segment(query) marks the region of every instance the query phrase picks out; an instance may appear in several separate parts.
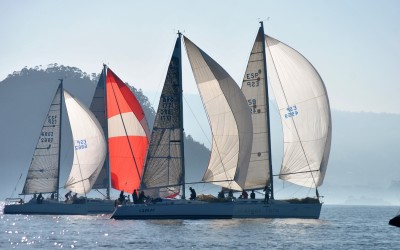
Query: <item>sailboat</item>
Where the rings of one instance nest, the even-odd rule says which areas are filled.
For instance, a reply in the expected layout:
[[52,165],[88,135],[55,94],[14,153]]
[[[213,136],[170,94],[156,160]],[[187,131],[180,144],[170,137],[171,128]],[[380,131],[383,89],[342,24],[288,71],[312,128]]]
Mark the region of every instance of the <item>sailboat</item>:
[[110,201],[110,192],[111,188],[132,194],[135,189],[139,189],[148,145],[149,130],[147,121],[143,110],[138,100],[126,84],[108,67],[104,65],[102,72],[98,81],[90,108],[98,120],[104,132],[107,139],[107,148],[106,157],[99,176],[94,185],[93,189],[106,189],[106,199]]
[[[185,171],[183,131],[181,34],[178,35],[162,91],[153,129],[141,184],[141,189],[153,197],[160,197],[145,204],[128,204],[117,207],[112,216],[115,219],[219,219],[232,218],[234,206],[232,202],[212,202],[196,199],[186,200],[185,189]],[[212,132],[212,148],[209,164],[203,178],[203,182],[212,183],[227,188],[238,190],[244,185],[249,161],[253,135],[251,123],[248,122],[251,118],[245,98],[240,88],[224,69],[191,41],[187,37],[183,37],[189,59],[206,112],[208,117]],[[172,199],[180,194],[183,199]]]
[[[59,197],[61,156],[61,150],[62,107],[65,100],[68,119],[71,126],[73,140],[72,145],[74,153],[73,165],[67,181],[64,188],[82,195],[86,195],[92,188],[96,180],[105,159],[106,149],[105,139],[101,128],[97,120],[87,107],[74,97],[67,91],[63,89],[63,82],[61,79],[41,130],[40,134],[32,159],[21,195],[39,195],[36,199],[32,199],[26,203],[21,199],[7,199],[4,209],[4,214],[87,214],[108,211],[106,206],[98,207],[98,202],[88,199],[80,199],[68,202],[61,201]],[[42,194],[51,193],[51,199],[43,199]]]
[[[293,218],[319,218],[322,205],[317,188],[322,185],[326,171],[330,151],[332,130],[331,117],[328,97],[324,83],[317,71],[306,58],[297,51],[285,44],[265,34],[262,21],[252,49],[242,84],[242,88],[252,115],[253,131],[254,135],[251,155],[246,182],[243,189],[248,190],[264,189],[266,193],[266,199],[256,200],[237,200],[234,211],[233,218],[238,217]],[[284,143],[284,154],[279,179],[301,186],[316,189],[316,198],[312,197],[282,201],[274,199],[274,191],[271,152],[270,112],[268,88],[267,83],[271,85],[279,111],[283,129]]]

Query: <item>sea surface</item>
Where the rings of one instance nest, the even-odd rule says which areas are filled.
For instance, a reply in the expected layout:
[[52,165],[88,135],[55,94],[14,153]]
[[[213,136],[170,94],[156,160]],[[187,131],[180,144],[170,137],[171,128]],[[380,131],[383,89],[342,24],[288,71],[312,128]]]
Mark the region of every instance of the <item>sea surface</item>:
[[[70,248],[81,249],[245,249],[381,249],[400,249],[400,228],[389,226],[388,221],[397,214],[399,207],[377,206],[347,206],[323,205],[320,219],[244,219],[222,220],[158,220],[136,221],[130,220],[118,221],[109,219],[111,215],[81,216],[5,215],[0,213],[0,249],[25,249],[29,248],[52,249]],[[4,202],[0,206],[2,212]]]

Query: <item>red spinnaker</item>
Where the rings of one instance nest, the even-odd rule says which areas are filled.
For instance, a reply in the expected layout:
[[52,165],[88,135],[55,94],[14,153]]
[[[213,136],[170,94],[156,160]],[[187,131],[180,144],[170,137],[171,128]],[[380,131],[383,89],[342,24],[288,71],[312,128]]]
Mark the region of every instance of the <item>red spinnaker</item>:
[[149,132],[146,119],[142,107],[127,85],[124,84],[122,80],[109,69],[107,69],[106,84],[108,129],[109,153],[110,162],[111,184],[114,189],[132,193],[134,189],[138,189],[140,185],[140,181],[143,171],[143,167],[148,146],[148,136]]

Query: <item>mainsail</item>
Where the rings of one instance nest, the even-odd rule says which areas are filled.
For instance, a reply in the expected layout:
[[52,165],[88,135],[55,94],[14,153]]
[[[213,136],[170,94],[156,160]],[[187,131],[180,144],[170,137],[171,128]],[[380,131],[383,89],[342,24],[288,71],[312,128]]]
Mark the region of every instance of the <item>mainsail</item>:
[[61,96],[62,85],[60,84],[55,94],[44,122],[33,156],[28,172],[22,194],[49,193],[57,192],[58,188],[59,168],[59,152],[60,144],[62,95]]
[[154,197],[173,197],[180,193],[180,185],[182,185],[184,180],[184,158],[183,149],[184,145],[183,138],[182,89],[181,53],[180,35],[176,42],[162,91],[152,132],[143,175],[141,188],[145,189],[152,188],[145,192]]
[[[107,132],[108,126],[107,128],[106,102],[105,77],[105,73],[106,75],[105,69],[103,69],[98,81],[90,107],[90,111],[94,114],[102,128],[105,136],[107,138]],[[92,188],[95,189],[109,189],[110,185],[109,170],[109,158],[107,153],[102,167],[97,179]]]
[[247,102],[241,90],[235,82],[223,68],[204,52],[188,39],[184,37],[187,53],[197,84],[203,103],[207,113],[213,137],[210,161],[206,172],[202,180],[208,182],[212,182],[217,185],[230,189],[237,190],[241,190],[245,185],[246,178],[249,164],[253,134],[250,111],[249,113]]
[[108,139],[111,181],[112,187],[118,190],[124,191],[132,193],[134,189],[139,189],[148,144],[148,136],[149,132],[147,122],[144,113],[140,104],[127,85],[125,85],[108,67],[107,71],[106,82],[107,110],[108,126]]
[[284,156],[279,177],[284,180],[306,187],[318,187],[323,183],[330,151],[332,129],[329,102],[325,86],[319,74],[306,58],[305,58],[297,51],[283,43],[269,36],[265,35],[265,44],[267,48],[267,61],[269,80],[273,90],[280,113],[284,137]]
[[85,194],[90,191],[98,176],[103,165],[106,154],[106,144],[103,132],[101,127],[94,115],[88,108],[66,91],[64,91],[65,102],[71,128],[73,140],[74,156],[72,168],[68,179],[65,185],[66,189],[70,190],[79,194]]
[[251,113],[253,128],[253,142],[248,172],[245,185],[245,189],[258,189],[263,188],[270,182],[270,172],[269,168],[270,164],[270,146],[269,139],[269,116],[267,89],[265,78],[265,68],[263,41],[264,43],[264,36],[261,26],[251,52],[243,80],[242,85],[242,90],[247,100]]

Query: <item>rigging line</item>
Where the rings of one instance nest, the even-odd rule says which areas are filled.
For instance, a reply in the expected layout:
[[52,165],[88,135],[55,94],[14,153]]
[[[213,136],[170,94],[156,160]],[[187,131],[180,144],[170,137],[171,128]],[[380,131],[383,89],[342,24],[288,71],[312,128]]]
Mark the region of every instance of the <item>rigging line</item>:
[[[153,95],[153,102],[152,100],[151,104],[153,107],[157,99],[157,94],[160,88],[160,87],[165,81],[164,76],[168,75],[166,73],[166,72],[169,68],[170,62],[170,57],[171,59],[174,52],[174,50],[173,48],[172,52],[168,58],[167,56],[167,61],[168,62],[164,63],[164,67],[163,71],[161,75],[161,79],[160,78],[159,83],[157,87],[156,91]],[[175,48],[175,44],[176,40],[173,40],[173,46],[171,46],[171,47]],[[164,78],[164,81],[161,80],[163,80]],[[162,93],[162,90],[161,91]]]
[[[121,118],[122,123],[124,127],[125,135],[126,133],[127,138],[131,153],[132,154],[135,165],[136,170],[140,180],[141,178],[142,180],[142,176],[140,175],[136,160],[136,158],[132,150],[132,146],[130,141],[128,135],[125,124],[124,120],[122,116],[121,110],[116,95],[114,88],[114,84],[111,84],[112,91],[114,95],[115,100],[118,108],[120,118]],[[136,114],[134,114],[135,116],[136,118]],[[116,81],[115,84],[117,84]],[[132,111],[131,111],[132,113],[134,112]]]
[[[222,182],[232,182],[235,180],[228,179],[227,180],[211,181],[206,181],[192,182],[188,182],[184,184],[206,184]],[[154,189],[165,188],[179,186],[182,184],[177,183],[175,184],[166,185],[162,186],[158,186],[137,189],[140,190],[145,190]]]
[[203,134],[207,140],[210,145],[211,145],[211,142],[209,138],[205,132],[198,119],[197,120],[197,116],[194,113],[189,104],[184,96],[185,95],[182,95],[184,100],[185,100],[185,102],[187,106],[192,114],[198,125],[203,133]]
[[84,179],[82,176],[82,179],[74,182],[73,183],[69,183],[69,184],[64,186],[64,188],[65,188],[78,183],[83,182],[86,180],[89,180],[91,176],[89,177]]
[[[288,107],[289,107],[289,105],[284,88],[283,87],[282,82],[277,70],[275,61],[271,51],[268,43],[268,39],[265,39],[268,46],[267,46],[276,72],[281,88],[285,100]],[[296,125],[295,121],[293,117],[290,117],[291,121],[292,120],[296,133],[296,134],[299,139],[300,144],[305,158],[306,159],[309,170],[312,171],[310,165],[307,155],[306,155],[302,140],[301,139]],[[314,184],[317,190],[317,184],[314,177],[313,173],[311,172],[311,174]],[[298,51],[285,44],[287,46],[295,51],[301,55]]]
[[272,176],[288,175],[300,174],[305,173],[315,172],[319,172],[321,170],[311,170],[309,171],[304,171],[296,172],[281,174],[276,174]]
[[15,192],[18,185],[22,177],[22,173],[21,173],[19,178],[11,194],[12,199],[13,198],[14,192]]

